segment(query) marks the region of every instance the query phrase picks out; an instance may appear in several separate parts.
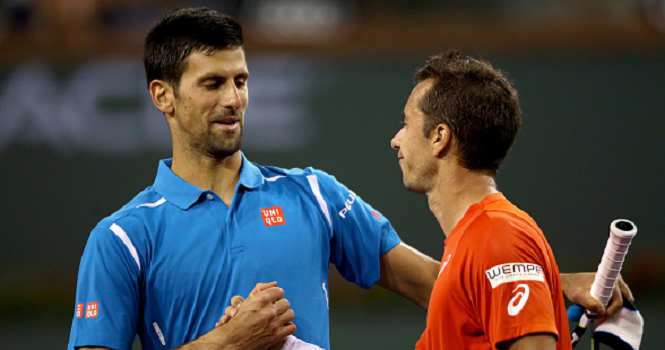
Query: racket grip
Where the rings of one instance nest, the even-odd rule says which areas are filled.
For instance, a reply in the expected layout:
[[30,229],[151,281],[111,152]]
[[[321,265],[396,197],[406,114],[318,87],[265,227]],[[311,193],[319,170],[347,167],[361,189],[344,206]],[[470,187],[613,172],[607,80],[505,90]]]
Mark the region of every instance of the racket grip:
[[604,253],[600,263],[590,292],[592,297],[597,298],[605,307],[609,303],[616,282],[620,275],[620,271],[626,254],[632,240],[635,236],[637,232],[637,226],[629,220],[619,219],[612,222],[610,226],[610,233]]

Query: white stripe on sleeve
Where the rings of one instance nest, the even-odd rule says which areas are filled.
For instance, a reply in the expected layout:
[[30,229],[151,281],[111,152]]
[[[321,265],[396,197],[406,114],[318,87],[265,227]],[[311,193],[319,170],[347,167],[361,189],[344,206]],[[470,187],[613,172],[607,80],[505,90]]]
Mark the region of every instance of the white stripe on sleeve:
[[265,178],[264,179],[269,182],[274,182],[279,179],[281,178],[285,178],[285,176],[283,175],[279,175],[277,176],[276,176]]
[[326,217],[329,223],[332,229],[332,223],[329,212],[327,204],[323,198],[321,194],[319,186],[318,179],[316,175],[307,175],[308,180],[311,188],[316,198],[322,211]]
[[128,249],[138,266],[141,271],[141,268],[137,252],[131,241],[126,233],[121,227],[114,223],[113,223],[110,228],[113,231],[115,235],[119,237]]
[[161,199],[156,202],[152,203],[147,203],[141,204],[136,206],[136,208],[145,207],[154,208],[161,205],[165,203],[166,201],[164,197],[161,198]]

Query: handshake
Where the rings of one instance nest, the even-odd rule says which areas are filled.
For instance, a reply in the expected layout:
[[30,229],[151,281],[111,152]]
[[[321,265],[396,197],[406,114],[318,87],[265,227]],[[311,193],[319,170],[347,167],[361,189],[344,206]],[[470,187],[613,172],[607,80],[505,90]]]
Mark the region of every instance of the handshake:
[[224,337],[223,343],[238,348],[260,350],[316,350],[321,348],[298,339],[293,335],[297,329],[293,322],[294,312],[290,307],[289,301],[284,298],[284,291],[277,286],[277,281],[269,283],[258,283],[246,299],[238,295],[234,296],[231,301],[231,305],[226,308],[224,314],[216,324],[214,330],[205,336],[217,333]]

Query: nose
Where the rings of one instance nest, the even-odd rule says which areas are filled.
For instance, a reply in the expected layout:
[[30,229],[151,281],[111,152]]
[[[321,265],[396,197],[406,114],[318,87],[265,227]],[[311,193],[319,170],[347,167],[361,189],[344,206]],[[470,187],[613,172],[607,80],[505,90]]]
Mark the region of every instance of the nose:
[[392,139],[390,143],[392,149],[399,150],[400,148],[400,144],[404,134],[404,128],[401,128]]
[[226,87],[223,92],[222,101],[223,106],[229,108],[238,109],[242,107],[242,101],[237,87],[236,87],[234,82],[230,82],[230,85],[228,82]]

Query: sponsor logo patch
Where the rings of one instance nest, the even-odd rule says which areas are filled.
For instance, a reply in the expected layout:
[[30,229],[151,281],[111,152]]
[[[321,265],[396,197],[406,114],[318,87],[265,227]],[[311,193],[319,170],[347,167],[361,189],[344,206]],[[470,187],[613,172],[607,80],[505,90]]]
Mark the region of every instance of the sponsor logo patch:
[[268,208],[262,208],[260,209],[265,226],[285,225],[285,221],[284,217],[283,212],[280,206],[275,206]]
[[76,318],[82,318],[84,309],[84,305],[83,303],[79,303],[77,304],[76,305]]
[[542,267],[539,265],[531,263],[507,263],[505,264],[497,265],[485,271],[485,273],[492,286],[493,289],[502,284],[503,283],[519,281],[539,281],[544,282],[544,277]]
[[508,306],[507,311],[510,316],[516,316],[522,310],[526,303],[529,297],[530,291],[528,284],[519,284],[512,293],[518,292],[509,302]]
[[349,194],[344,204],[344,208],[338,213],[340,217],[344,218],[345,220],[347,212],[351,210],[352,206],[356,199],[356,195],[353,191],[349,190]]
[[98,302],[91,302],[86,304],[86,313],[85,318],[94,318],[98,317]]
[[442,273],[449,262],[452,254],[449,254],[446,260],[442,265],[439,272],[438,276],[442,275],[440,274]]
[[371,214],[378,220],[381,220],[381,216],[378,212],[371,210]]

